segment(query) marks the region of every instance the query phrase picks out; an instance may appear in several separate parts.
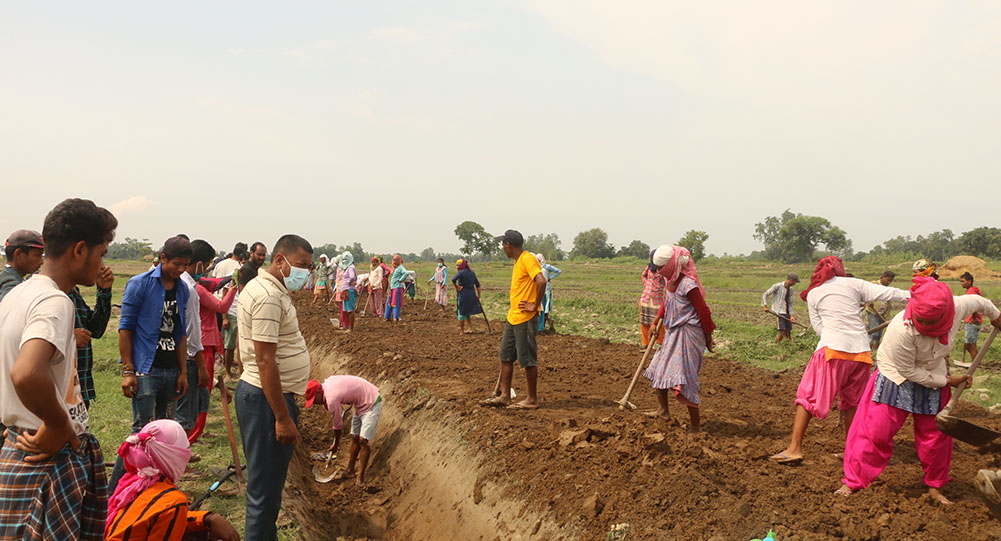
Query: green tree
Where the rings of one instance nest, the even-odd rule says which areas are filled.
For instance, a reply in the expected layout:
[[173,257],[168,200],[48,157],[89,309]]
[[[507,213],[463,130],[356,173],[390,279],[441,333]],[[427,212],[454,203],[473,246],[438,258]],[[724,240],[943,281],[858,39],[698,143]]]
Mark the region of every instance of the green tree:
[[639,240],[634,240],[627,246],[620,247],[616,255],[621,256],[630,256],[645,260],[649,259],[651,250],[649,245]]
[[109,259],[134,260],[139,260],[148,255],[153,254],[152,246],[148,239],[145,238],[141,240],[127,237],[122,241],[113,243],[109,245],[106,257]]
[[599,228],[595,228],[578,233],[575,237],[573,249],[570,253],[570,257],[599,258],[610,258],[615,256],[615,247],[608,242],[608,237],[606,232]]
[[677,245],[682,247],[688,249],[694,261],[699,261],[705,257],[705,242],[708,240],[709,236],[706,232],[697,230],[689,230],[682,238],[678,240]]
[[1001,229],[993,227],[980,227],[963,233],[956,241],[957,248],[964,254],[980,257],[996,258],[1001,257]]
[[754,238],[765,245],[765,256],[769,259],[787,262],[797,262],[812,261],[817,251],[822,247],[825,251],[838,255],[848,255],[852,253],[851,243],[844,231],[825,218],[794,213],[787,209],[780,217],[768,216],[763,222],[756,224]]
[[478,246],[481,241],[482,237],[486,232],[480,224],[472,221],[465,221],[458,225],[454,231],[455,235],[463,242],[462,253],[472,255],[478,251]]
[[419,256],[420,260],[425,261],[431,262],[436,261],[436,254],[433,248],[429,247],[421,252]]
[[561,260],[565,258],[566,254],[561,248],[561,242],[557,234],[551,233],[545,235],[541,234],[535,235],[531,235],[526,238],[524,248],[530,252],[541,253],[549,260]]

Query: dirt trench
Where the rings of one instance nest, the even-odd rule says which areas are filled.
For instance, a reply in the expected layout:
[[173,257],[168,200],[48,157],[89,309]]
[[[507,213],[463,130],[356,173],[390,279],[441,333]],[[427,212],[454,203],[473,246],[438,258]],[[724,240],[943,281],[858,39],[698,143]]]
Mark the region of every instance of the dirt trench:
[[[1001,467],[998,457],[980,455],[960,442],[955,444],[952,481],[944,490],[956,504],[946,509],[927,501],[910,421],[897,435],[894,459],[873,485],[847,499],[832,495],[842,476],[839,454],[845,446],[836,416],[812,422],[806,436],[806,460],[798,467],[780,467],[766,458],[787,444],[793,411],[792,404],[801,370],[776,373],[716,357],[707,357],[701,373],[703,433],[695,434],[635,412],[621,412],[615,407],[642,353],[637,346],[574,336],[539,336],[541,410],[532,411],[495,410],[475,405],[491,391],[497,376],[500,321],[488,335],[479,319],[476,334],[459,336],[452,315],[407,304],[402,325],[391,325],[373,317],[360,318],[354,334],[336,333],[329,322],[334,312],[299,299],[299,321],[313,354],[313,375],[320,379],[334,373],[360,374],[379,386],[386,401],[374,447],[369,492],[348,484],[312,482],[309,453],[325,450],[332,440],[329,414],[321,408],[304,411],[300,425],[302,440],[291,468],[285,503],[306,539],[368,538],[401,539],[603,539],[613,524],[629,524],[628,539],[754,539],[773,529],[783,541],[823,539],[1001,539],[1001,527],[980,500],[971,481],[979,468]],[[957,413],[988,426],[1000,427],[999,418],[971,404],[962,403]],[[654,397],[643,380],[631,400],[642,409],[654,407]],[[683,407],[672,408],[674,419],[687,422]],[[516,372],[515,388],[521,390],[524,384],[520,370]],[[348,449],[345,445],[337,462],[344,466]]]
[[[311,454],[327,449],[331,442],[330,416],[325,409],[318,407],[303,411],[300,422],[303,444],[298,447],[291,466],[286,494],[286,507],[296,519],[301,535],[308,540],[362,539],[496,539],[562,538],[571,533],[546,522],[521,501],[506,498],[496,483],[482,481],[484,456],[472,449],[457,427],[461,417],[449,411],[424,387],[386,379],[386,371],[376,374],[352,358],[329,348],[312,351],[313,376],[319,378],[336,373],[361,375],[379,383],[385,403],[373,447],[368,488],[362,489],[349,482],[316,483],[313,479]],[[335,463],[342,468],[346,465],[351,440],[346,434]],[[351,424],[345,423],[345,435]]]

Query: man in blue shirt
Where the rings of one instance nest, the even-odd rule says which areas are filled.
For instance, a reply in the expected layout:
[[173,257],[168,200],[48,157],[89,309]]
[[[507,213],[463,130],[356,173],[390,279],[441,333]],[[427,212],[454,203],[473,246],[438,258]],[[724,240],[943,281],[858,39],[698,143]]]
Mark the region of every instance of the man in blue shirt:
[[[167,240],[160,251],[158,267],[129,279],[123,295],[119,329],[119,344],[122,366],[122,389],[124,396],[132,399],[133,424],[131,433],[136,433],[153,420],[168,418],[168,407],[180,396],[184,395],[188,387],[186,322],[188,317],[198,317],[198,314],[187,314],[187,306],[190,290],[180,279],[189,264],[192,254],[191,242],[181,235]],[[125,470],[123,460],[119,456],[109,486],[109,493],[113,492]]]

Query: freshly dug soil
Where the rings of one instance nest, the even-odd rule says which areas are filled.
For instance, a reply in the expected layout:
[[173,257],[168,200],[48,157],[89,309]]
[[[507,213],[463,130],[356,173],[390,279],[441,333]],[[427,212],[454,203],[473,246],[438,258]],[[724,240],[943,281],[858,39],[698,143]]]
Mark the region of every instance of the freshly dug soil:
[[[497,379],[502,321],[492,321],[493,334],[486,334],[482,319],[475,320],[477,334],[458,336],[454,314],[407,303],[401,324],[390,324],[374,317],[358,317],[355,333],[336,332],[329,321],[336,313],[310,305],[307,295],[297,296],[300,324],[313,352],[313,376],[322,379],[336,372],[363,375],[381,388],[385,404],[374,449],[368,490],[341,481],[323,485],[312,482],[310,454],[325,450],[332,440],[329,414],[319,406],[303,412],[299,444],[285,499],[306,538],[471,539],[603,539],[613,524],[629,523],[628,539],[753,539],[773,529],[779,539],[929,539],[934,538],[1001,539],[1001,527],[979,500],[972,481],[978,469],[997,466],[995,457],[979,455],[964,443],[955,443],[953,481],[944,490],[956,505],[946,508],[927,500],[910,420],[898,436],[894,458],[882,476],[869,488],[846,499],[832,494],[840,485],[843,438],[836,415],[810,424],[806,440],[807,461],[787,468],[768,461],[768,456],[786,447],[800,372],[775,373],[711,356],[706,358],[701,375],[703,433],[695,434],[634,412],[618,410],[617,405],[643,353],[640,347],[572,336],[539,336],[541,410],[529,411],[482,408],[477,401],[489,396]],[[995,428],[1000,424],[984,410],[965,402],[956,413]],[[631,400],[643,411],[653,409],[656,400],[643,378]],[[676,404],[671,416],[687,425],[687,410]],[[338,465],[345,466],[350,441],[340,447]],[[525,391],[523,371],[516,369],[515,389]]]

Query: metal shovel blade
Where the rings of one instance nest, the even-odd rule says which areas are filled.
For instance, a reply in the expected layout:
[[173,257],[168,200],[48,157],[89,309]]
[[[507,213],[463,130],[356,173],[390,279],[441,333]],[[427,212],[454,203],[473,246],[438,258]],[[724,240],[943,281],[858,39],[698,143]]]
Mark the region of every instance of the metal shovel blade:
[[1001,437],[1001,433],[974,424],[966,420],[949,415],[940,415],[935,418],[940,431],[947,435],[976,447],[982,446]]
[[328,463],[314,465],[312,470],[314,478],[314,480],[320,483],[328,483],[336,477],[337,472],[336,468],[330,468]]

